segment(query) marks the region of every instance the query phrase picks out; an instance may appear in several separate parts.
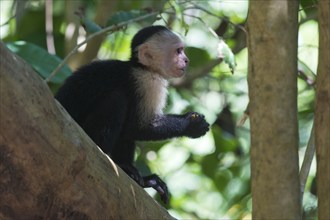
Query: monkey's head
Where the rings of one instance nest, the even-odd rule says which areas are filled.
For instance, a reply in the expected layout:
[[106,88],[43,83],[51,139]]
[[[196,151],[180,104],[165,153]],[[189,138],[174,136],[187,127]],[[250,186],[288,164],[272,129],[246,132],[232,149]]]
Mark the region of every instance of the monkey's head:
[[183,76],[188,65],[189,60],[185,54],[184,49],[184,44],[180,38],[174,33],[165,27],[163,26],[150,26],[140,30],[134,37],[131,44],[131,61],[137,62],[143,65],[147,69],[153,72],[157,73],[161,75],[165,78],[179,77]]

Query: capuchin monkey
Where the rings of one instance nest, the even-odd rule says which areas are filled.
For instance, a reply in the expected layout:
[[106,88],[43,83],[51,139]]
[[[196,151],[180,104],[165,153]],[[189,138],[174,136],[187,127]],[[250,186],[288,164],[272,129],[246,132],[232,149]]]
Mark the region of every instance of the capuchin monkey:
[[203,115],[195,112],[189,112],[183,115],[171,114],[163,114],[163,110],[166,104],[167,95],[168,79],[183,77],[189,61],[184,51],[184,44],[178,36],[164,26],[150,26],[140,30],[133,38],[131,45],[131,57],[129,61],[112,60],[96,61],[82,67],[66,80],[64,84],[59,90],[55,97],[73,118],[99,147],[106,153],[134,180],[142,187],[152,187],[159,193],[163,202],[168,204],[169,192],[165,183],[155,174],[142,177],[133,165],[135,150],[135,140],[160,140],[184,136],[195,138],[202,136],[209,130],[209,125],[205,120]]

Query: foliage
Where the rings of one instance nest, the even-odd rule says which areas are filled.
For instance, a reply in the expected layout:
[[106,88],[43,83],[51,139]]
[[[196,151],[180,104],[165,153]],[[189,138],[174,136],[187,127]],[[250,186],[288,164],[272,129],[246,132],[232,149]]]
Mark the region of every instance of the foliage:
[[[21,57],[33,67],[41,76],[41,77],[46,78],[52,70],[56,68],[57,64],[58,66],[62,60],[58,57],[54,55],[49,54],[45,49],[31,43],[23,41],[17,41],[15,42],[11,42],[7,43],[7,47],[12,51]],[[60,69],[58,74],[55,76],[51,82],[55,84],[61,84],[65,78],[67,78],[72,72],[69,67],[66,65]],[[33,54],[33,56],[30,55]]]
[[[98,59],[127,59],[129,55],[129,43],[134,33],[143,26],[154,24],[166,24],[183,36],[187,45],[187,54],[191,61],[190,72],[184,84],[173,81],[174,88],[170,89],[167,111],[174,113],[195,110],[204,113],[207,119],[212,125],[212,130],[205,137],[194,140],[184,138],[162,142],[138,142],[137,164],[144,173],[155,171],[168,183],[172,196],[169,209],[173,215],[179,218],[199,219],[204,218],[214,219],[219,218],[229,218],[234,219],[249,218],[251,214],[249,151],[249,124],[239,127],[234,126],[245,110],[248,103],[246,73],[247,75],[247,54],[244,24],[247,14],[247,1],[189,1],[171,0],[166,2],[161,9],[149,8],[143,9],[144,4],[151,4],[149,0],[140,1],[130,4],[125,1],[115,4],[115,11],[107,18],[106,27],[93,22],[101,1],[85,0],[83,1],[84,11],[74,18],[85,26],[85,32],[77,25],[78,33],[75,37],[78,42],[90,35],[111,26],[126,23],[108,34],[102,42],[97,55]],[[47,36],[45,28],[45,0],[23,1],[1,1],[1,38],[13,52],[25,59],[43,78],[47,77],[68,54],[65,47],[69,40],[67,36],[73,22],[67,19],[69,13],[74,13],[74,9],[64,10],[72,5],[60,0],[53,0],[53,30],[52,34],[57,54],[53,55],[47,52]],[[302,1],[304,9],[300,11],[301,20],[299,36],[299,65],[298,96],[300,139],[300,153],[302,157],[309,137],[313,118],[314,94],[314,84],[317,60],[317,33],[317,23],[315,17],[315,6],[306,4],[311,1]],[[71,72],[66,63],[49,84],[54,92]],[[315,197],[311,194],[305,194],[306,216],[312,216],[315,209]],[[314,166],[306,188],[310,189],[315,171]],[[152,13],[156,14],[138,22],[130,21]],[[77,59],[85,48],[81,47],[70,59]],[[225,62],[206,68],[212,62],[218,60],[220,56]],[[196,76],[189,82],[190,76]],[[154,191],[148,191],[153,196]]]

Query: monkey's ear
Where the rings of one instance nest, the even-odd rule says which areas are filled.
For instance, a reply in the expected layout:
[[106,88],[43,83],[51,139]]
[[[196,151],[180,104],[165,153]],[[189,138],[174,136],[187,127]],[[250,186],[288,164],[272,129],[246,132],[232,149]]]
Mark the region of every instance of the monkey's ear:
[[147,44],[141,44],[143,45],[139,46],[138,51],[138,59],[140,63],[146,66],[150,66],[152,63],[153,58],[151,53],[150,48]]

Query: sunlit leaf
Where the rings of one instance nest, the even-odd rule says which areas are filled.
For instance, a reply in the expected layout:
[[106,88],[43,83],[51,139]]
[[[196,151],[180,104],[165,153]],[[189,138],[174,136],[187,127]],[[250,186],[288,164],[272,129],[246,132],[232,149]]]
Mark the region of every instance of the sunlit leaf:
[[236,68],[236,64],[235,57],[232,51],[228,46],[223,40],[220,40],[219,44],[218,45],[218,57],[224,60],[226,64],[228,64],[229,67],[232,73],[234,74],[235,68]]

